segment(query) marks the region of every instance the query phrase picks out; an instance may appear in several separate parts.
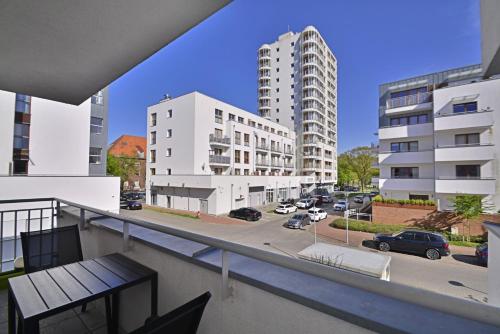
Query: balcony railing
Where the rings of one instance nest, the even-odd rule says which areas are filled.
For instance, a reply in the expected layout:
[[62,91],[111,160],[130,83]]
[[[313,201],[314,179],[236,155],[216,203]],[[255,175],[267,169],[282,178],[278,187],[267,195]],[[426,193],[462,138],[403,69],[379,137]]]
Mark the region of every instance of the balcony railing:
[[286,149],[284,153],[286,154],[284,155],[294,155],[294,151],[291,149]]
[[396,108],[406,106],[432,102],[432,92],[425,92],[427,93],[422,93],[404,96],[393,98],[387,100],[387,108]]
[[262,151],[268,151],[269,149],[269,145],[265,144],[256,144],[256,149]]
[[[31,199],[30,201],[56,201],[58,226],[79,225],[83,252],[88,259],[114,252],[120,253],[158,272],[159,310],[169,310],[208,290],[213,295],[203,315],[202,324],[203,332],[216,333],[232,333],[236,327],[239,334],[262,333],[288,333],[291,328],[311,329],[316,328],[325,333],[340,326],[350,332],[373,330],[385,332],[420,332],[424,321],[446,322],[446,327],[449,332],[492,333],[500,331],[499,307],[423,290],[406,285],[379,280],[369,276],[248,246],[160,224],[153,223],[85,206],[61,199]],[[149,298],[144,298],[150,287],[145,285],[121,296],[119,324],[125,332],[129,332],[142,325],[149,312]],[[308,289],[298,289],[293,285],[297,281],[306,281],[312,283]],[[2,205],[23,205],[20,200],[0,201]],[[391,312],[379,312],[383,308],[391,306]],[[338,298],[347,291],[351,298]],[[245,311],[259,309],[258,314]],[[286,308],[275,308],[285,302]]]
[[281,153],[282,151],[282,149],[280,147],[274,146],[271,145],[271,152]]
[[283,163],[279,161],[272,161],[271,164],[272,167],[277,168],[281,168],[283,167]]
[[210,155],[209,158],[209,162],[212,164],[220,164],[229,165],[230,163],[230,158],[229,156],[215,155]]
[[270,166],[269,161],[267,160],[258,160],[255,162],[256,166],[266,167]]
[[212,144],[217,144],[230,145],[231,143],[231,141],[229,137],[223,137],[217,136],[213,134],[210,134],[209,139],[209,143]]

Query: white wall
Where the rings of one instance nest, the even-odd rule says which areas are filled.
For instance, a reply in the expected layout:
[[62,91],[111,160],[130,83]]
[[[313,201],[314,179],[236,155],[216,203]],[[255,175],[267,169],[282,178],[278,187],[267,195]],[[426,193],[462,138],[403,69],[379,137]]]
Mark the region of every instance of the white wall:
[[[119,201],[120,181],[118,177],[100,177],[52,176],[5,176],[0,178],[0,200],[24,199],[56,197],[73,202],[91,207],[114,212],[119,212]],[[14,208],[20,208],[22,205],[15,204],[11,205],[2,205],[0,209],[4,210],[9,207]]]
[[31,105],[30,148],[30,160],[28,169],[29,175],[88,175],[89,169],[90,116],[90,99],[78,106],[71,105],[33,97]]
[[15,93],[0,91],[0,175],[9,175],[9,169],[13,156],[14,127],[15,105]]

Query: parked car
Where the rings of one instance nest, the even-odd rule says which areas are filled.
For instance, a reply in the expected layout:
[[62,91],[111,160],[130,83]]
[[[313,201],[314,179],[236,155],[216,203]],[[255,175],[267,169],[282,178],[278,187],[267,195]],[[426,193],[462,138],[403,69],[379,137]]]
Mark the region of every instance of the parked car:
[[321,206],[323,203],[322,196],[320,195],[315,195],[315,197],[314,195],[312,199],[314,202],[314,206]]
[[364,203],[364,200],[365,196],[363,195],[358,195],[354,197],[353,200],[356,203],[362,203],[360,204]]
[[327,218],[327,213],[324,209],[318,208],[312,208],[308,210],[308,214],[310,218],[311,221],[319,221],[323,219]]
[[425,255],[428,259],[435,260],[450,254],[449,245],[448,240],[443,235],[438,233],[419,230],[405,230],[392,234],[386,234],[380,233],[375,235],[373,239],[378,249],[382,251],[386,251],[393,250]]
[[380,192],[375,191],[371,191],[369,195],[370,197],[374,197],[380,194],[378,193]]
[[280,204],[289,204],[294,205],[295,203],[295,199],[290,198],[285,200],[280,201]]
[[334,204],[334,210],[337,211],[343,211],[347,210],[348,204],[347,200],[343,199],[341,199],[337,201],[338,202]]
[[476,247],[476,249],[475,254],[478,261],[481,265],[487,266],[488,264],[488,243],[486,242]]
[[286,227],[294,229],[298,229],[302,228],[306,225],[310,225],[310,218],[308,214],[304,213],[299,213],[294,215],[287,221]]
[[297,211],[297,207],[293,205],[289,204],[280,204],[275,210],[276,213],[289,214],[287,213],[295,212]]
[[234,218],[245,219],[248,221],[258,221],[262,216],[261,212],[253,208],[249,208],[245,207],[244,208],[240,208],[235,210],[231,210],[229,214],[229,217]]
[[138,201],[132,200],[128,200],[127,203],[126,208],[130,210],[141,210],[142,208],[142,204]]
[[314,204],[314,201],[312,199],[308,198],[309,199],[303,199],[299,200],[296,204],[297,207],[303,209],[307,209],[311,208]]
[[329,195],[322,195],[322,202],[325,203],[333,203],[333,197]]

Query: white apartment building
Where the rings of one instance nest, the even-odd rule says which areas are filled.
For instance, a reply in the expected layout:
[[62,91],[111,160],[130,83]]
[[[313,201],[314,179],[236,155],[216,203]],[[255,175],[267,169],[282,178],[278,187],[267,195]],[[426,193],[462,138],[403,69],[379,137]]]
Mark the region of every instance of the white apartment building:
[[307,184],[312,188],[319,186],[333,187],[337,180],[337,60],[317,29],[312,26],[307,26],[303,31],[298,33],[288,32],[280,36],[276,42],[262,45],[258,51],[258,109],[261,116],[283,125],[296,132],[297,136],[296,152],[298,173],[303,176],[303,183]]
[[452,210],[451,199],[458,194],[475,194],[483,196],[484,210],[496,212],[500,207],[500,183],[497,179],[500,174],[498,157],[500,156],[500,131],[497,127],[500,122],[500,79],[483,79],[481,65],[475,65],[380,85],[380,127],[378,132],[380,145],[379,159],[380,171],[379,186],[383,197],[402,199],[431,199],[436,201],[440,210]]
[[295,133],[284,126],[197,92],[193,92],[176,98],[163,100],[159,103],[148,108],[147,174],[146,185],[148,203],[171,208],[216,214],[225,213],[237,207],[256,206],[290,197],[297,198],[300,194],[300,177],[295,176]]
[[[100,101],[95,101],[94,97],[77,106],[0,90],[0,190],[0,199],[48,197],[59,197],[98,208],[117,212],[119,208],[119,177],[105,177],[105,168],[103,174],[96,175],[92,172],[99,171],[106,160],[105,149],[93,147],[93,143],[107,142],[107,130],[102,128],[108,124],[93,114],[93,105]],[[94,164],[99,168],[91,168]]]

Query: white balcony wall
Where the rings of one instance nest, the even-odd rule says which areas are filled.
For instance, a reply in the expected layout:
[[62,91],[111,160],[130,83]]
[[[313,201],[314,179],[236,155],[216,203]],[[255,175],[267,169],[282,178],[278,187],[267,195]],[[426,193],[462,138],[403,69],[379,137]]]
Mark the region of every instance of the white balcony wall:
[[389,116],[417,112],[428,110],[432,110],[432,106],[433,106],[432,102],[425,102],[427,103],[422,103],[413,105],[405,106],[394,108],[390,108],[386,109],[385,114]]
[[432,150],[434,147],[434,141],[433,137],[430,134],[429,136],[412,138],[408,139],[402,138],[398,139],[382,140],[379,141],[379,152],[383,153],[386,152],[390,152],[391,150],[391,143],[403,142],[414,141],[418,141],[418,147],[420,151]]
[[420,192],[430,192],[434,191],[434,179],[427,179],[423,178],[415,179],[392,179],[380,178],[379,182],[379,186],[382,191],[407,191],[413,193],[417,191]]
[[457,129],[445,131],[440,131],[435,133],[436,148],[453,146],[456,144],[455,139],[455,135],[472,134],[479,133],[480,144],[489,144],[493,143],[493,128],[489,128],[477,129],[471,128],[473,129]]
[[496,172],[495,170],[496,166],[496,162],[492,161],[480,162],[463,161],[459,161],[451,160],[453,161],[440,162],[436,163],[435,169],[436,173],[436,179],[456,179],[456,165],[463,165],[480,164],[480,174],[482,178],[496,178]]
[[420,124],[403,126],[387,127],[379,129],[379,140],[402,138],[417,137],[429,136],[433,135],[433,123],[423,123],[425,124]]
[[436,193],[455,194],[471,194],[484,195],[495,194],[496,184],[496,180],[476,180],[472,179],[466,180],[459,179],[459,180],[454,179],[450,180],[438,179],[436,182]]
[[495,159],[495,146],[491,145],[485,146],[471,146],[451,147],[447,147],[437,148],[435,151],[435,162],[458,161],[484,161],[491,160]]
[[426,151],[410,152],[384,153],[379,153],[379,163],[387,165],[406,165],[411,162],[418,164],[432,164],[434,161],[434,153],[431,149]]
[[455,114],[449,114],[445,116],[435,118],[435,130],[440,131],[460,129],[481,128],[489,127],[493,125],[494,121],[492,112],[475,112],[477,113]]

